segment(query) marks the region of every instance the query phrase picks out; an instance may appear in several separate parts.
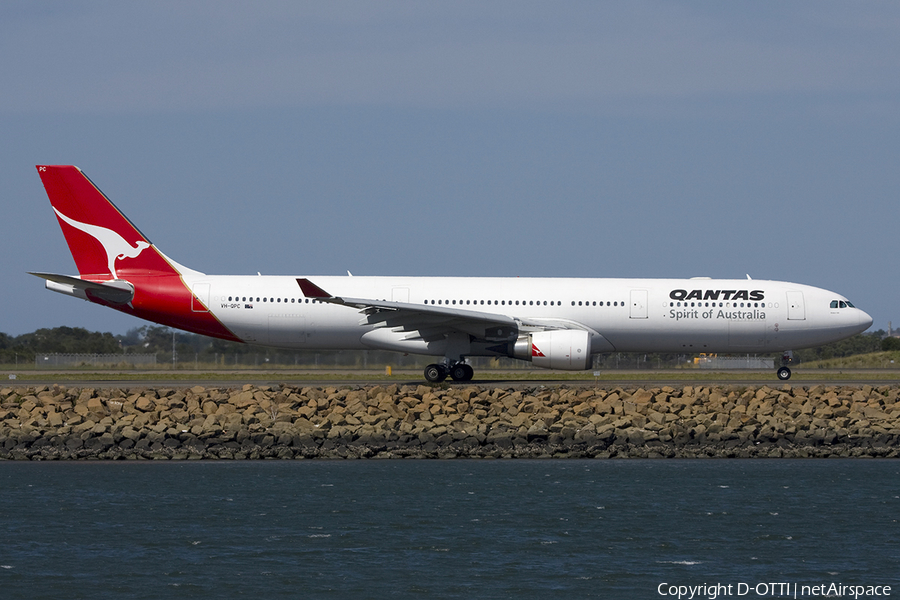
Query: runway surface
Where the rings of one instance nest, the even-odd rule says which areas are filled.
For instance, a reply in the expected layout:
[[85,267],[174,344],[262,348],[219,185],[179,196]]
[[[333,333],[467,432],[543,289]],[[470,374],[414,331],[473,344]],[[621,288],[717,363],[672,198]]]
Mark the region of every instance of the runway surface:
[[[183,371],[161,373],[147,372],[75,372],[47,373],[31,371],[17,374],[15,379],[6,380],[2,387],[23,386],[60,385],[80,387],[111,387],[128,388],[167,387],[187,388],[197,386],[223,388],[236,388],[246,384],[275,386],[284,384],[295,387],[361,386],[366,385],[430,385],[418,371],[404,371],[388,376],[379,371],[326,372],[292,371],[193,372]],[[491,372],[467,382],[446,381],[435,386],[467,386],[525,388],[566,386],[573,387],[645,387],[716,385],[766,386],[863,385],[879,386],[900,384],[900,370],[817,370],[804,373],[799,369],[789,381],[781,381],[771,372],[709,372],[687,373],[683,371],[627,371],[605,372],[596,377],[566,378],[554,373]]]

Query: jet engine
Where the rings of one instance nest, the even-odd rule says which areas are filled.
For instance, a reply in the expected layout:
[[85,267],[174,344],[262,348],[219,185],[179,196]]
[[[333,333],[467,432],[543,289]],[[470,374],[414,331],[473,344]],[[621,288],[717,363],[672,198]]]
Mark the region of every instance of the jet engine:
[[591,368],[592,364],[590,333],[583,330],[554,330],[534,333],[521,336],[512,344],[512,351],[510,355],[515,358],[530,361],[537,367],[564,370],[586,370]]

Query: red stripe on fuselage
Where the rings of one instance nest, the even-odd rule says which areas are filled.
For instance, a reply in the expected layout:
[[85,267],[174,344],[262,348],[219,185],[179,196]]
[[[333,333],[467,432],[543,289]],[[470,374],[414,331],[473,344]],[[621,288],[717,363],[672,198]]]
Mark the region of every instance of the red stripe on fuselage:
[[192,310],[192,304],[197,305],[201,304],[200,299],[194,296],[179,275],[154,275],[130,276],[126,279],[135,286],[135,297],[129,305],[119,305],[93,299],[94,302],[146,320],[199,334],[236,342],[244,342],[226,327],[210,312],[196,312]]

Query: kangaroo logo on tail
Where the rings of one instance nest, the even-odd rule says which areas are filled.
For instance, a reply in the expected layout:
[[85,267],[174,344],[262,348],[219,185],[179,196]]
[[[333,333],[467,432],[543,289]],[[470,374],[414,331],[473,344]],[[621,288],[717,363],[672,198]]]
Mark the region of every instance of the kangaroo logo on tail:
[[119,279],[115,267],[116,260],[127,258],[137,258],[150,244],[139,239],[134,247],[120,235],[111,229],[76,221],[68,217],[54,207],[53,208],[58,217],[71,226],[95,238],[103,247],[107,255],[107,262],[109,271],[114,279]]

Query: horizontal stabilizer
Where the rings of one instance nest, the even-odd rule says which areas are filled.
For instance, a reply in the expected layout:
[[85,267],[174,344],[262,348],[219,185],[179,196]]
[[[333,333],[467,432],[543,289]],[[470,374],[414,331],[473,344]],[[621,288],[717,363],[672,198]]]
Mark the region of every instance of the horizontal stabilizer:
[[71,276],[57,274],[32,272],[31,274],[46,280],[45,285],[47,289],[86,300],[98,300],[114,304],[126,304],[134,298],[134,286],[129,282],[122,280],[112,280],[100,282],[90,281]]

